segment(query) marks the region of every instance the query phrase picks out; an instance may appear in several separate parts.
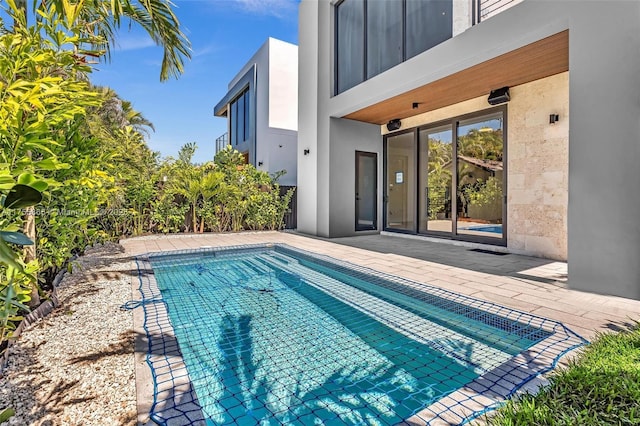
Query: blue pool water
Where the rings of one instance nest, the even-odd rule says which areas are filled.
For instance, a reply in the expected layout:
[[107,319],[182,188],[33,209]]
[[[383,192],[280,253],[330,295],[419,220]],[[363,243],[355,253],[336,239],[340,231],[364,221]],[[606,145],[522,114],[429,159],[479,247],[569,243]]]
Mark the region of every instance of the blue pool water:
[[477,225],[479,226],[474,226],[462,228],[461,229],[467,230],[484,232],[497,233],[502,233],[502,225]]
[[203,415],[208,424],[294,424],[395,424],[502,364],[551,334],[538,327],[515,321],[392,281],[381,279],[284,248],[277,247],[241,250],[189,257],[160,256],[150,259],[185,365]]

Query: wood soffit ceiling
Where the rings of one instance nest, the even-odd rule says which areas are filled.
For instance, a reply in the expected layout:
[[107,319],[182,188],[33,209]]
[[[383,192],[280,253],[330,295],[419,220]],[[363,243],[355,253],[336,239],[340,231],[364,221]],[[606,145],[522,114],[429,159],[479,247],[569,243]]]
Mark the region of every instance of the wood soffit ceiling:
[[[569,70],[568,47],[568,31],[563,31],[466,69],[441,79],[372,105],[344,116],[346,118],[369,123],[382,125],[396,118],[406,118],[488,94],[492,90],[506,86],[512,87],[560,73]],[[419,104],[417,109],[411,108],[414,101]]]

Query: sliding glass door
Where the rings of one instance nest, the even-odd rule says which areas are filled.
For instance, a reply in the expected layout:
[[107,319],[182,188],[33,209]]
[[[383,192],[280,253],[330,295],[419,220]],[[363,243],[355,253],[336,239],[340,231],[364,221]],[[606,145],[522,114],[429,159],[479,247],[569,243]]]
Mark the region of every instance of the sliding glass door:
[[429,234],[458,239],[499,244],[506,244],[506,177],[504,164],[505,152],[504,130],[505,109],[499,108],[486,113],[481,113],[460,117],[386,137],[385,174],[386,194],[385,229],[405,232]]
[[451,124],[439,127],[421,130],[419,132],[419,181],[420,185],[419,196],[420,200],[419,213],[420,220],[419,233],[428,232],[451,233],[453,229],[452,222],[452,205],[453,143],[453,133]]
[[458,122],[457,131],[457,178],[456,231],[458,235],[477,236],[493,239],[502,239],[505,207],[504,192],[504,156],[503,125],[502,113],[480,117]]
[[414,132],[387,137],[386,143],[386,192],[385,196],[386,204],[386,228],[397,230],[411,231],[415,232],[415,194],[416,174]]

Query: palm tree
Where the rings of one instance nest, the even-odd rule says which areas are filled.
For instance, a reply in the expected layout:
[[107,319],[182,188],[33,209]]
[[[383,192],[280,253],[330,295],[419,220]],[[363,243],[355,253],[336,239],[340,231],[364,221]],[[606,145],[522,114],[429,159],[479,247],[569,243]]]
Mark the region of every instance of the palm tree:
[[142,113],[134,109],[131,102],[122,100],[121,106],[128,124],[130,126],[139,133],[149,137],[149,129],[155,131],[154,124],[145,117],[144,117]]
[[142,113],[134,109],[131,102],[121,99],[114,90],[108,87],[95,86],[95,90],[100,93],[104,101],[96,111],[102,122],[112,131],[125,129],[127,127],[131,127],[135,131],[144,136],[149,136],[149,129],[155,131],[153,123],[146,118]]
[[[177,78],[184,70],[184,60],[190,58],[190,43],[180,28],[179,22],[171,7],[171,3],[165,0],[42,0],[37,2],[31,2],[31,11],[37,19],[47,19],[47,13],[42,14],[38,12],[49,12],[53,6],[59,14],[64,15],[68,27],[73,27],[81,31],[80,40],[89,40],[90,50],[81,49],[81,45],[76,47],[80,56],[100,56],[103,51],[109,59],[111,49],[116,40],[116,34],[123,21],[128,20],[142,27],[157,45],[163,47],[163,57],[159,79],[163,81],[171,77]],[[11,7],[16,9],[26,11],[28,6],[26,0],[7,0]]]

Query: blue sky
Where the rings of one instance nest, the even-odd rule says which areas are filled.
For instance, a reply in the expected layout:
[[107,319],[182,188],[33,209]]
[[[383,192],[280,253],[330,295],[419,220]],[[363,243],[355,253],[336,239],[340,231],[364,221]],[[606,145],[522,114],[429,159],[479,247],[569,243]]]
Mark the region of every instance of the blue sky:
[[146,34],[134,28],[130,30],[126,25],[120,30],[118,46],[112,53],[111,62],[98,64],[91,78],[93,84],[112,87],[123,99],[133,102],[133,108],[139,111],[154,124],[156,131],[150,135],[148,142],[151,149],[161,152],[162,156],[175,156],[180,146],[188,142],[196,142],[198,146],[194,161],[201,162],[212,159],[215,139],[226,131],[226,119],[213,117],[213,107],[226,94],[228,83],[269,36],[297,44],[298,0],[175,0],[175,11],[185,33],[192,43],[192,60],[186,63],[184,73],[178,80],[172,79],[161,83],[159,79],[162,50],[155,46]]

